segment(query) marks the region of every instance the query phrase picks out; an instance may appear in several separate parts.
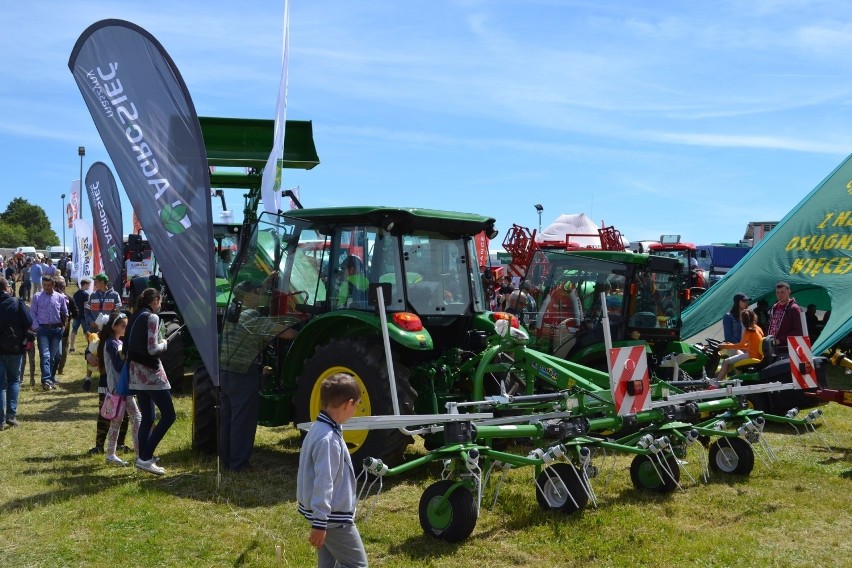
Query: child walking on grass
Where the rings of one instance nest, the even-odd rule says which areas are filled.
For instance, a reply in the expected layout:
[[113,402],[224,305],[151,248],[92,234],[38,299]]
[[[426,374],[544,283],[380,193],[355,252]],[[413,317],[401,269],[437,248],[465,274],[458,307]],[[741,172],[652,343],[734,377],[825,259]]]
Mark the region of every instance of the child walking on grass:
[[[98,410],[103,405],[107,392],[107,380],[106,373],[102,371],[104,353],[102,347],[103,343],[99,335],[109,328],[104,324],[99,326],[98,333],[87,333],[88,344],[84,354],[86,360],[88,372],[93,372],[98,379]],[[103,454],[106,440],[111,421],[105,418],[97,413],[95,446],[88,450],[88,455],[96,455]],[[125,443],[128,426],[127,414],[125,414],[119,434],[119,448],[123,451],[130,451]]]
[[312,524],[308,540],[318,551],[318,567],[322,568],[335,566],[368,567],[366,553],[354,520],[356,505],[356,478],[347,446],[343,439],[340,425],[352,418],[361,399],[361,391],[353,376],[346,373],[336,373],[321,384],[320,401],[323,408],[307,435],[301,448],[297,478],[297,495],[299,512]]
[[[101,331],[99,342],[99,371],[106,376],[107,389],[109,393],[114,393],[124,362],[121,356],[121,338],[125,333],[127,325],[127,316],[120,312],[112,312]],[[126,413],[130,420],[134,452],[137,458],[139,453],[138,436],[141,418],[141,414],[133,394],[125,397],[125,407],[110,423],[106,439],[106,462],[126,467],[130,464],[115,455],[120,429]]]

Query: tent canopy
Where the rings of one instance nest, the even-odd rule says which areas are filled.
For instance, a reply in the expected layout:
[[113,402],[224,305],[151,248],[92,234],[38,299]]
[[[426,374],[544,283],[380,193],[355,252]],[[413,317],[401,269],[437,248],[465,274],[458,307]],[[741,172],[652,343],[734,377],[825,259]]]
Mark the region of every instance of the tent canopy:
[[[601,248],[601,242],[598,232],[599,228],[592,219],[583,213],[576,214],[561,214],[549,225],[542,230],[535,238],[536,242],[566,242],[566,236],[571,234],[570,241],[573,245],[584,248]],[[579,235],[591,235],[589,236],[577,236]]]
[[683,316],[682,337],[693,337],[719,321],[731,307],[734,295],[740,291],[756,301],[764,297],[770,306],[775,302],[775,285],[782,280],[790,284],[793,296],[803,309],[811,302],[820,310],[831,310],[831,315],[813,347],[815,354],[831,348],[852,331],[852,156],[849,156],[813,190],[719,282],[685,310]]

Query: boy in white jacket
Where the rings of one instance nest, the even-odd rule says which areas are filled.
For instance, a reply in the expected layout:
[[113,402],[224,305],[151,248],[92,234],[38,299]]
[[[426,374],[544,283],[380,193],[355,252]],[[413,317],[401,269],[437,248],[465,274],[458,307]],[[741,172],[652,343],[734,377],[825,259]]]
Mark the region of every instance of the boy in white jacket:
[[361,398],[361,390],[353,376],[345,373],[336,373],[321,384],[320,399],[323,408],[302,444],[297,477],[297,495],[299,512],[312,524],[308,541],[318,550],[318,568],[331,567],[337,565],[356,567],[368,567],[366,553],[354,520],[356,505],[356,478],[349,453],[343,438],[340,425],[353,417]]

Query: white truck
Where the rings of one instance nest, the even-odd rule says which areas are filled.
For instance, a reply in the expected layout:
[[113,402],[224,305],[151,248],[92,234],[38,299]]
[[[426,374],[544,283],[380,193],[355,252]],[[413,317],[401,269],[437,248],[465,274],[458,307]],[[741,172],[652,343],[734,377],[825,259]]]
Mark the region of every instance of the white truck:
[[35,247],[31,246],[20,246],[15,249],[15,255],[22,254],[27,258],[34,259],[38,251]]
[[48,246],[46,250],[47,257],[52,259],[56,263],[63,258],[71,254],[71,250],[70,247],[56,246]]

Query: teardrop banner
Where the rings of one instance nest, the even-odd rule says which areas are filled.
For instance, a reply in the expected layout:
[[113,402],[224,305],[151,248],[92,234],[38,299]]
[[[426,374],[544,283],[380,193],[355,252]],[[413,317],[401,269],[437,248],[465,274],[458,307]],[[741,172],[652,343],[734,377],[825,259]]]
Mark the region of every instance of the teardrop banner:
[[211,378],[218,385],[218,361],[213,244],[209,171],[199,120],[185,83],[176,66],[161,44],[147,31],[130,22],[111,19],[97,22],[85,30],[74,46],[69,61],[69,66],[117,173],[157,258],[165,280]]

